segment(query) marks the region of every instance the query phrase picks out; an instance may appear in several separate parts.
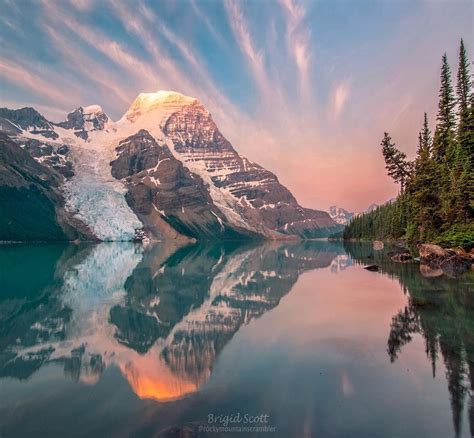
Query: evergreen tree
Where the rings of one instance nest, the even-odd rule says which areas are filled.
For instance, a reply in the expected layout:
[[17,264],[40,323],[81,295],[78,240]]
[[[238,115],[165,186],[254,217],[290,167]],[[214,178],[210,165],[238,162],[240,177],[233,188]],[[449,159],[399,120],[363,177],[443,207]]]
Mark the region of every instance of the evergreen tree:
[[469,201],[468,206],[470,220],[474,218],[474,93],[471,93],[470,98],[469,112],[467,126],[467,135],[466,133],[467,141],[467,149],[466,153],[469,158],[469,162],[468,189],[468,197]]
[[388,175],[392,177],[396,183],[400,183],[402,193],[409,178],[411,173],[411,163],[407,162],[406,154],[396,148],[395,144],[392,142],[391,138],[387,132],[385,132],[381,143],[383,156],[386,164],[385,166],[388,172]]
[[471,164],[474,168],[474,93],[471,93],[470,98],[470,103],[468,109],[468,114],[466,132],[466,137],[467,153],[470,159]]
[[469,62],[463,40],[461,39],[460,45],[459,58],[457,77],[457,84],[456,88],[458,109],[458,121],[457,140],[461,147],[465,152],[465,156],[471,163],[471,167],[474,163],[472,155],[474,146],[473,143],[473,132],[472,119],[473,101],[472,84],[470,79]]
[[460,43],[459,60],[457,76],[457,83],[456,90],[457,94],[458,112],[460,123],[462,122],[463,118],[467,118],[470,97],[471,91],[471,83],[469,75],[469,63],[466,51],[462,38]]
[[454,110],[456,103],[451,82],[451,71],[445,53],[442,58],[441,79],[437,119],[437,124],[434,137],[433,148],[434,158],[438,165],[436,169],[438,176],[436,183],[438,192],[440,195],[440,212],[443,218],[442,222],[445,229],[449,228],[454,221],[455,213],[453,209],[455,203],[454,194],[452,190],[453,180],[453,163],[456,152],[456,115]]
[[437,120],[437,125],[434,138],[434,157],[439,162],[443,162],[447,155],[454,139],[455,119],[455,114],[454,109],[456,102],[454,97],[453,90],[451,83],[451,73],[446,54],[444,54],[442,58],[441,79],[441,83],[439,95],[440,100],[439,100]]
[[417,157],[429,158],[431,157],[432,147],[432,141],[431,132],[429,128],[428,123],[427,113],[425,111],[424,118],[423,127],[419,134],[419,144],[417,152]]
[[472,214],[472,210],[469,205],[473,198],[472,183],[472,172],[471,163],[462,144],[457,141],[451,167],[451,189],[449,195],[451,200],[450,211],[450,223],[463,223],[467,221]]
[[472,150],[472,132],[470,132],[470,114],[471,110],[470,105],[472,100],[471,83],[469,76],[469,64],[463,40],[461,39],[460,46],[456,88],[458,109],[458,125],[456,142],[450,162],[451,184],[449,195],[451,201],[450,210],[450,216],[451,222],[463,222],[467,220],[471,214],[469,205],[472,200],[473,161],[471,152]]
[[419,135],[419,143],[415,165],[415,170],[414,175],[410,183],[411,204],[413,212],[413,235],[409,236],[415,240],[425,240],[430,238],[435,232],[441,221],[439,215],[439,197],[437,189],[437,166],[431,156],[432,139],[428,124],[427,115],[425,112],[424,117],[423,127]]

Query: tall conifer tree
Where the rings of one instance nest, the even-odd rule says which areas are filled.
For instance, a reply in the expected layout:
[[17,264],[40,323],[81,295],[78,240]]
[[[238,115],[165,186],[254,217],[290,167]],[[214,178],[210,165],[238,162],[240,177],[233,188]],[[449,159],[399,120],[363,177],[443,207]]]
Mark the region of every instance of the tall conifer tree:
[[470,123],[470,114],[472,103],[472,86],[470,78],[469,66],[469,62],[463,40],[461,39],[460,45],[456,89],[458,109],[458,121],[457,140],[461,147],[465,152],[467,158],[472,162],[472,158],[471,153],[474,146],[470,143],[472,140],[472,135]]
[[456,103],[451,82],[451,73],[446,54],[444,54],[442,58],[441,79],[441,83],[439,95],[439,100],[437,122],[434,139],[434,157],[439,162],[443,161],[448,153],[454,139],[455,121],[455,114],[454,109]]
[[395,182],[400,183],[402,192],[404,191],[405,185],[410,176],[410,171],[411,167],[406,158],[406,154],[397,149],[390,136],[386,131],[381,143],[383,156],[384,156],[387,171],[389,176],[393,178]]
[[436,164],[431,156],[432,139],[428,124],[427,114],[425,112],[422,130],[419,132],[419,143],[415,165],[415,170],[414,175],[410,183],[410,199],[413,212],[413,237],[417,240],[425,240],[430,238],[435,232],[440,223],[439,210],[439,198],[437,190],[437,179]]

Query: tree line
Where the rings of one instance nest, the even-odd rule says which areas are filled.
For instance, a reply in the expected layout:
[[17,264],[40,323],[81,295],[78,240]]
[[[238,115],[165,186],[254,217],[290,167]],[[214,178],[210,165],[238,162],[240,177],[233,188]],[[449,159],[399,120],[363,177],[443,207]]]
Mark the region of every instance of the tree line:
[[436,127],[433,136],[429,128],[427,114],[425,113],[422,127],[419,133],[416,157],[413,161],[408,160],[406,154],[397,148],[388,132],[384,132],[381,147],[387,173],[401,187],[396,201],[380,206],[371,212],[356,216],[346,227],[343,234],[346,239],[354,238],[365,239],[395,239],[402,238],[412,242],[435,242],[448,245],[474,246],[474,97],[469,69],[469,62],[463,40],[461,40],[455,91],[452,84],[451,70],[445,53],[442,58],[441,79]]

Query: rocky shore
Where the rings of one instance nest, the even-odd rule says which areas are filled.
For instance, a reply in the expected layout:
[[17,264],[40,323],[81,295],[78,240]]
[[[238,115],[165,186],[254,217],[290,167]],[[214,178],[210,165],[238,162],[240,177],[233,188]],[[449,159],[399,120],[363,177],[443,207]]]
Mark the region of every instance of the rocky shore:
[[[387,252],[387,254],[393,262],[400,263],[405,263],[420,262],[420,273],[426,277],[437,277],[442,275],[446,275],[450,277],[457,277],[470,269],[474,269],[474,248],[469,252],[462,248],[444,248],[438,245],[432,244],[421,244],[417,246],[418,258],[404,246],[397,242],[396,246],[396,250]],[[384,248],[383,242],[379,241],[373,241],[373,249],[377,251]],[[374,271],[379,270],[375,265],[371,265],[365,268]]]

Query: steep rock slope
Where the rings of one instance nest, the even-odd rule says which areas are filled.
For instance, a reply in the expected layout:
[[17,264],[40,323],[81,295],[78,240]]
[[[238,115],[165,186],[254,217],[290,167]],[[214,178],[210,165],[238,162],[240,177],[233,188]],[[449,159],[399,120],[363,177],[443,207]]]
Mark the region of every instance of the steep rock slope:
[[58,172],[65,177],[59,180],[58,190],[61,195],[61,205],[56,206],[64,211],[71,222],[85,223],[90,231],[90,239],[110,241],[126,241],[144,237],[141,232],[142,224],[129,207],[125,199],[126,190],[122,183],[111,176],[110,160],[114,158],[113,140],[114,130],[109,130],[109,119],[97,104],[86,107],[81,107],[70,113],[66,122],[56,123],[48,122],[47,126],[41,124],[41,128],[51,127],[53,135],[44,135],[44,131],[39,132],[37,126],[43,117],[33,117],[29,108],[17,110],[8,110],[3,113],[17,122],[14,126],[19,127],[19,132],[12,131],[9,125],[0,124],[8,129],[3,131],[38,163],[54,172]]
[[64,199],[59,188],[62,182],[62,176],[54,170],[42,165],[32,158],[30,154],[21,148],[6,135],[0,132],[0,240],[69,240],[79,238],[95,238],[84,224],[68,215],[64,208]]
[[63,128],[73,130],[76,136],[86,141],[89,137],[89,133],[98,130],[103,130],[107,126],[109,119],[100,106],[96,105],[91,105],[86,107],[80,107],[67,115],[67,120],[63,122],[57,123],[57,126]]
[[48,138],[54,139],[58,138],[58,134],[54,132],[53,124],[32,107],[26,107],[17,110],[13,110],[6,108],[0,108],[0,118],[8,121],[12,124],[19,130],[24,130],[33,134],[38,134]]
[[120,142],[116,149],[117,153],[117,158],[111,162],[113,176],[123,181],[128,189],[126,197],[128,204],[145,226],[145,230],[156,236],[177,238],[177,233],[196,238],[202,237],[213,238],[216,234],[229,238],[238,238],[246,235],[244,229],[241,233],[229,225],[227,219],[214,204],[204,183],[200,177],[192,173],[179,161],[175,158],[166,145],[157,141],[145,130],[141,130],[137,133]]

